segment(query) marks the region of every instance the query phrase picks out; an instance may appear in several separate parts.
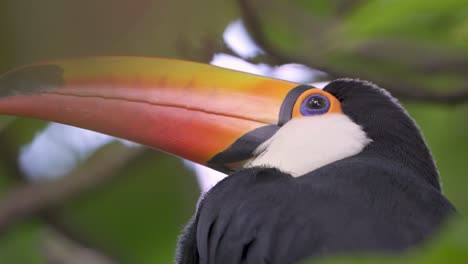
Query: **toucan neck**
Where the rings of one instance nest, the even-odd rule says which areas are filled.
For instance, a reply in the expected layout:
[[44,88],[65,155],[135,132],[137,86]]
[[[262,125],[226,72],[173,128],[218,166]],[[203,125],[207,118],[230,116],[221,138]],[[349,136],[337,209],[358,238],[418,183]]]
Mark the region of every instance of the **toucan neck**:
[[440,182],[438,172],[429,149],[422,135],[416,125],[408,116],[398,122],[398,126],[389,129],[384,126],[369,128],[368,135],[373,142],[366,147],[362,153],[364,155],[371,154],[385,159],[389,161],[411,170],[422,177],[429,183],[440,190]]

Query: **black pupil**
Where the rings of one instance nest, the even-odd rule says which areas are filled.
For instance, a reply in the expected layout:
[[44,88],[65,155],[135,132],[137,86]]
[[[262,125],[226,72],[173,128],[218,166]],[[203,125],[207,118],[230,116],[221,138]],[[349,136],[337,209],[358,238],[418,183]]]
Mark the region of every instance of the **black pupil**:
[[307,103],[307,108],[317,110],[317,109],[321,109],[325,108],[327,104],[325,99],[321,97],[317,96],[314,96],[309,99]]

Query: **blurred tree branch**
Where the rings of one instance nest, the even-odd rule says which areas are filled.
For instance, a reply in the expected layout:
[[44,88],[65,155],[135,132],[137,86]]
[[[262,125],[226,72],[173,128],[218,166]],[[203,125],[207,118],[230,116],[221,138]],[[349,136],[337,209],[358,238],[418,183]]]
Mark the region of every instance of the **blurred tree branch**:
[[99,251],[81,244],[74,239],[69,237],[60,230],[58,230],[54,227],[51,226],[44,229],[42,233],[42,241],[41,250],[48,263],[55,264],[67,263],[72,264],[110,264],[117,263],[116,261],[103,254]]
[[[271,57],[270,61],[276,64],[281,64],[294,62],[304,64],[325,72],[334,78],[340,78],[344,77],[368,79],[377,83],[388,90],[395,96],[402,100],[409,100],[419,102],[424,102],[444,104],[460,104],[468,102],[468,86],[462,89],[456,91],[443,93],[428,90],[422,87],[413,84],[403,83],[391,77],[394,76],[382,77],[377,80],[369,76],[364,72],[352,72],[340,70],[339,71],[325,64],[323,58],[315,61],[310,61],[305,58],[291,58],[277,50],[270,42],[266,36],[260,21],[259,20],[254,9],[250,6],[248,0],[237,0],[244,23],[247,29],[256,43]],[[457,70],[464,69],[468,62],[450,58],[444,58],[440,61],[436,62],[427,59],[420,62],[414,62],[413,64],[421,68],[427,69],[427,72],[438,71]],[[365,56],[375,56],[375,46],[358,51]],[[379,54],[383,50],[379,48]]]
[[[456,54],[451,54],[427,47],[415,47],[416,44],[393,39],[375,39],[377,40],[368,41],[355,49],[354,51],[358,56],[369,59],[376,60],[397,61],[402,62],[409,67],[430,74],[444,72],[446,73],[453,72],[464,74],[468,68],[468,62],[465,58],[461,57]],[[431,56],[427,56],[427,54],[434,54]]]
[[8,231],[10,226],[30,217],[39,217],[45,224],[45,228],[53,229],[53,233],[48,232],[44,237],[44,241],[41,245],[44,256],[52,263],[68,263],[72,260],[78,260],[74,263],[88,263],[103,264],[116,263],[115,259],[104,249],[91,243],[78,232],[60,222],[55,215],[53,209],[60,207],[71,199],[75,198],[84,192],[97,188],[112,179],[120,169],[124,168],[130,162],[139,156],[146,149],[141,147],[128,148],[116,143],[107,146],[100,150],[86,161],[86,166],[82,166],[77,170],[59,179],[36,183],[27,182],[16,164],[17,153],[5,142],[0,142],[3,150],[1,154],[7,168],[8,174],[13,180],[13,186],[0,197],[0,234]]
[[137,147],[133,148],[128,148],[118,144],[113,144],[97,152],[86,164],[76,171],[64,177],[54,180],[38,183],[21,183],[7,191],[0,199],[0,232],[5,231],[9,226],[17,221],[27,217],[48,211],[63,204],[70,199],[74,198],[85,191],[95,188],[108,181],[131,161],[144,151],[144,148]]

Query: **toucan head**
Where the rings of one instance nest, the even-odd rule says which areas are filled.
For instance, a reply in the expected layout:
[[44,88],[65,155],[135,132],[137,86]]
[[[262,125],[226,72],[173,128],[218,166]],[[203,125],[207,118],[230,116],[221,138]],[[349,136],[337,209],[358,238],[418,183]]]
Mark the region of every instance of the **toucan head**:
[[[18,115],[54,121],[93,130],[138,142],[211,167],[223,172],[230,172],[244,168],[257,166],[274,167],[295,176],[300,176],[332,162],[362,153],[372,152],[385,158],[415,163],[430,161],[431,171],[435,171],[429,151],[417,127],[398,102],[385,91],[367,82],[344,79],[331,82],[322,90],[309,85],[305,85],[233,71],[203,64],[168,59],[133,57],[93,57],[32,64],[6,73],[0,77],[0,114]],[[438,187],[437,174],[435,178]]]

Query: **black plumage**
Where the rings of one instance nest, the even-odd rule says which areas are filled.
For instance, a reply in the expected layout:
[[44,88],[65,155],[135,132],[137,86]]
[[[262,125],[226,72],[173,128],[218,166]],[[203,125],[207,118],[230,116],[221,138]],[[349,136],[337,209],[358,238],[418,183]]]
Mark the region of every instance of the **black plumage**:
[[295,178],[274,168],[248,168],[234,173],[219,183],[200,200],[196,213],[180,239],[176,263],[221,263],[225,264],[252,263],[294,263],[307,257],[366,251],[397,252],[410,248],[424,241],[433,234],[449,215],[456,211],[441,192],[438,173],[429,150],[418,128],[398,102],[385,91],[367,82],[344,79],[333,82],[323,89],[332,94],[340,101],[344,113],[362,127],[372,142],[359,154],[333,162],[302,176]]

